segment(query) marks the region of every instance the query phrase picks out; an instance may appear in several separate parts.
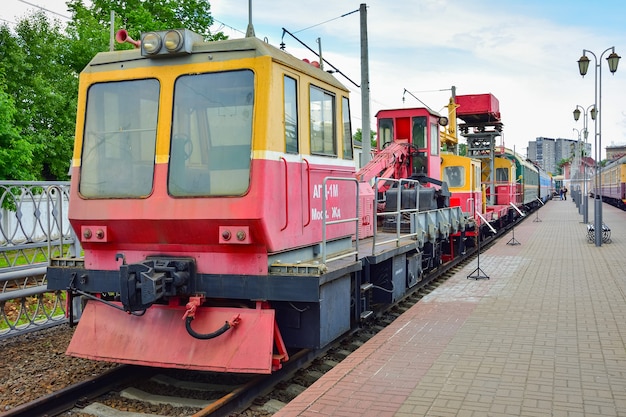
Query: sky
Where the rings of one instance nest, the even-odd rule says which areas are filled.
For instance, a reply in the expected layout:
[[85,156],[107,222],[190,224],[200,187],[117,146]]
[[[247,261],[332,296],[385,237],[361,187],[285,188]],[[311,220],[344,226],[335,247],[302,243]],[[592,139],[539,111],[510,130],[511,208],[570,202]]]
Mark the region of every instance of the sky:
[[[615,75],[610,73],[606,59],[614,46],[616,54],[626,57],[626,3],[622,0],[372,0],[362,2],[367,5],[368,61],[369,65],[371,130],[375,130],[375,114],[380,109],[422,107],[422,102],[443,115],[454,85],[457,95],[492,93],[498,100],[504,128],[499,142],[525,155],[528,142],[539,137],[577,139],[584,127],[583,116],[575,123],[572,112],[578,104],[586,110],[593,106],[597,90],[601,112],[601,146],[626,145],[626,60],[622,60]],[[283,37],[283,27],[313,50],[318,51],[320,42],[323,57],[351,80],[335,74],[350,90],[353,132],[362,126],[361,90],[350,82],[361,83],[360,2],[343,0],[252,0],[252,20],[257,37],[277,46],[285,41],[286,51],[297,57],[318,60],[314,55],[288,34]],[[210,4],[215,23],[211,32],[222,31],[231,38],[244,37],[249,19],[249,0],[212,0]],[[52,18],[67,21],[61,16],[69,16],[64,0],[3,0],[0,19],[10,23],[39,6],[44,7]],[[591,62],[587,76],[580,77],[577,62],[584,48]],[[588,114],[589,141],[595,157],[594,123]]]

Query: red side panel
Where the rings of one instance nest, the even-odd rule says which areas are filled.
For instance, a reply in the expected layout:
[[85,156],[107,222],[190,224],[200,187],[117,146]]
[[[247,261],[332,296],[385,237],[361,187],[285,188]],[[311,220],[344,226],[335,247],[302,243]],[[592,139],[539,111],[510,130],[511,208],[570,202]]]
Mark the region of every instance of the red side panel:
[[454,207],[456,206],[460,207],[462,211],[466,213],[470,213],[481,212],[482,202],[481,192],[455,191],[451,191],[450,206]]
[[514,189],[514,185],[497,185],[496,188],[496,203],[499,205],[510,205],[511,203],[515,203],[514,195],[515,191]]
[[194,331],[202,334],[211,333],[222,327],[226,321],[230,322],[238,315],[240,319],[239,324],[213,339],[201,340],[194,338],[187,333],[184,318],[186,307],[151,306],[143,316],[134,316],[101,303],[92,301],[88,302],[66,353],[70,355],[89,359],[157,367],[189,369],[222,372],[255,373],[269,374],[272,370],[275,322],[273,309],[256,309],[199,307],[191,324]]
[[376,220],[376,209],[374,206],[374,192],[371,186],[367,183],[360,182],[359,185],[359,211],[359,239],[361,239],[373,236],[373,225]]

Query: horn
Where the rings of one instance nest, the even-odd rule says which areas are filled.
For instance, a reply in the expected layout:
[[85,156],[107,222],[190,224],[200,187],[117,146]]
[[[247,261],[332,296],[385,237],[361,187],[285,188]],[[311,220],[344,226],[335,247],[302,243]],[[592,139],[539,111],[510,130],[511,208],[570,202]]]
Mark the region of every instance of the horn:
[[134,40],[129,36],[127,31],[125,29],[121,29],[116,32],[115,37],[116,41],[119,43],[123,43],[127,42],[132,44],[136,47],[134,48],[139,48],[142,42]]

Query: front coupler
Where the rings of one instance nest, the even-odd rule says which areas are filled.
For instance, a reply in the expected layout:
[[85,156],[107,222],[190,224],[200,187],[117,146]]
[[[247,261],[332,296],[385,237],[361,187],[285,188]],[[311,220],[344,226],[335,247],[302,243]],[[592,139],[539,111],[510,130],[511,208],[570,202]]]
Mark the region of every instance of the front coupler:
[[145,310],[157,301],[165,297],[181,295],[186,293],[188,284],[195,274],[195,264],[192,258],[177,258],[149,257],[143,262],[131,264],[123,264],[120,268],[120,299],[125,311],[129,312]]

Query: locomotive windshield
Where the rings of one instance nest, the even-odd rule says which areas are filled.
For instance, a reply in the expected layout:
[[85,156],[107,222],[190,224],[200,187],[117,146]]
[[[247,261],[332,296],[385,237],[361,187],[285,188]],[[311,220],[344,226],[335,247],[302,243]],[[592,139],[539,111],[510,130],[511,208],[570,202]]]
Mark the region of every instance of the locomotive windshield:
[[179,77],[175,84],[168,190],[171,195],[183,197],[192,196],[214,196],[243,195],[249,187],[252,137],[252,124],[254,89],[254,73],[249,70],[225,72],[187,75]]
[[92,85],[88,92],[81,166],[80,193],[87,198],[107,198],[144,197],[151,193],[152,187],[155,152],[159,89],[159,82],[153,79],[100,83]]
[[443,173],[443,181],[447,183],[449,187],[465,187],[465,166],[449,166],[444,168]]

